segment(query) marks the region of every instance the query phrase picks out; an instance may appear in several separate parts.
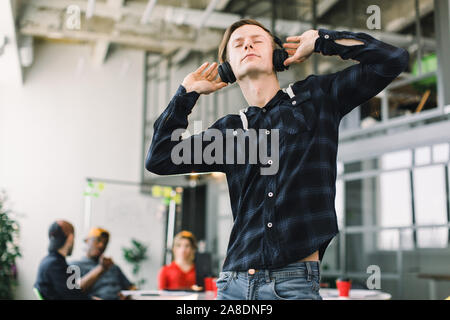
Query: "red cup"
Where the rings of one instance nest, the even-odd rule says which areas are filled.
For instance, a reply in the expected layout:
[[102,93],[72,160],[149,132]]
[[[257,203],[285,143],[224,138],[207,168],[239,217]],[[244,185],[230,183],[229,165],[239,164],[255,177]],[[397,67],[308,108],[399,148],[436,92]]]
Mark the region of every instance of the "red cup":
[[337,279],[336,282],[337,290],[338,288],[339,297],[349,297],[349,293],[351,288],[351,280],[349,279]]
[[217,289],[216,282],[217,278],[209,277],[205,277],[204,280],[205,287],[205,291],[209,291],[214,292],[214,299],[217,295]]
[[211,277],[205,277],[204,280],[205,291],[213,291],[213,286],[212,282],[213,278]]

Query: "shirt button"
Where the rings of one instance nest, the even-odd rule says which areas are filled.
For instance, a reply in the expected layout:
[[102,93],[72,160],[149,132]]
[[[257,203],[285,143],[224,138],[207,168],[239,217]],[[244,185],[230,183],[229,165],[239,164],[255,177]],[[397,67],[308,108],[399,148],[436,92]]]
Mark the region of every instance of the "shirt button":
[[273,164],[273,161],[272,160],[268,160],[268,164],[271,165]]
[[265,134],[266,132],[266,135],[268,135],[270,134],[270,130],[266,130]]
[[272,191],[271,193],[270,191],[268,194],[269,197],[272,197],[273,195]]
[[270,222],[266,225],[270,228],[272,227],[272,223]]
[[266,111],[265,107],[264,109],[263,107],[262,112],[265,113]]
[[251,275],[255,274],[256,270],[254,269],[250,269],[249,268],[248,273]]
[[325,39],[329,39],[329,35],[325,35],[324,37]]
[[295,101],[292,101],[292,105],[296,105],[297,101],[293,100]]

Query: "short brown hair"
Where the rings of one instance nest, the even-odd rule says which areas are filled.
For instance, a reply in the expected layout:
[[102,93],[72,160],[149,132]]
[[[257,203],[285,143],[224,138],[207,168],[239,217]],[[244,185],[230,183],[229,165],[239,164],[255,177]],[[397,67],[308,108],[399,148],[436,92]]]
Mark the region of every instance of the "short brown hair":
[[263,25],[259,22],[253,19],[242,19],[236,22],[235,22],[230,26],[226,29],[218,50],[218,58],[220,63],[226,62],[228,58],[227,53],[227,46],[230,38],[233,32],[240,27],[246,25],[255,25],[260,27],[264,30],[271,36],[273,41],[272,42],[274,49],[276,45],[273,34]]

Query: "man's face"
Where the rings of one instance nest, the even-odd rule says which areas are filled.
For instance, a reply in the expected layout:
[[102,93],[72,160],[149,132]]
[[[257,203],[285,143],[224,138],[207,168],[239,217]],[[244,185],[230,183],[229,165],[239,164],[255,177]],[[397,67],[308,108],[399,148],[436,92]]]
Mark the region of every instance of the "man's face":
[[235,75],[238,80],[246,76],[254,77],[261,73],[270,74],[274,72],[273,67],[273,39],[267,32],[260,27],[255,25],[244,25],[235,30],[232,34],[229,40],[227,49],[228,51],[229,62]]
[[101,237],[91,237],[86,240],[88,246],[87,251],[87,256],[91,258],[98,258],[103,254],[106,249],[108,243],[108,239],[109,238],[100,236]]

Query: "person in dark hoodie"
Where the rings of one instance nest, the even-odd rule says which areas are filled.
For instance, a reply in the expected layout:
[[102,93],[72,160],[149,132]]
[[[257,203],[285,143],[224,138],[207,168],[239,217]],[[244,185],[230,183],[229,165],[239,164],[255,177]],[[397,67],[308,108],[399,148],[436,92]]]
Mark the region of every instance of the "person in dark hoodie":
[[66,261],[66,257],[72,254],[74,243],[74,228],[72,224],[63,220],[58,220],[51,224],[49,231],[49,243],[48,254],[41,262],[38,270],[37,279],[34,286],[39,292],[44,300],[83,300],[98,299],[100,298],[88,296],[86,292],[109,267],[112,264],[107,260],[103,261],[95,268],[83,277],[77,277],[76,267],[71,269]]

